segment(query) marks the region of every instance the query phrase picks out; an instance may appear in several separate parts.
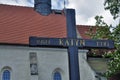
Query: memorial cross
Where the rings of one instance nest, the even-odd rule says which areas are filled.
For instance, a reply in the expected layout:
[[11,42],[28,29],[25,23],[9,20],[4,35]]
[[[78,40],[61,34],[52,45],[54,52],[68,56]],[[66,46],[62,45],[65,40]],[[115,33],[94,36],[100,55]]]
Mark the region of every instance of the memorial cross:
[[[75,10],[73,9],[66,9],[65,11],[66,15],[67,31],[67,38],[50,38],[36,37],[32,36],[29,38],[29,42],[30,46],[48,47],[53,47],[58,48],[56,47],[60,48],[58,47],[62,48],[66,48],[68,49],[69,65],[70,80],[80,80],[79,66],[78,57],[78,50],[79,48],[82,49],[100,48],[106,49],[110,49],[114,48],[114,42],[111,40],[99,40],[83,39],[79,39],[77,38],[76,29],[75,14]],[[42,14],[47,15],[50,14],[50,11],[46,11],[44,12],[44,10]],[[42,12],[40,11],[42,10],[38,11],[38,12]],[[49,13],[47,14],[46,12],[47,12]],[[43,8],[42,9],[43,11]]]

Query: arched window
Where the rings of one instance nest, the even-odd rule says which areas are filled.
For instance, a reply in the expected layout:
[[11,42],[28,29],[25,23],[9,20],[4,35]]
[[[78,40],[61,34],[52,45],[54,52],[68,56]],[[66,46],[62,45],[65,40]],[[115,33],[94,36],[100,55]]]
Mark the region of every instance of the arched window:
[[10,80],[10,71],[9,70],[5,70],[3,71],[2,80]]
[[59,72],[55,72],[54,75],[53,80],[63,80],[61,78],[61,74]]

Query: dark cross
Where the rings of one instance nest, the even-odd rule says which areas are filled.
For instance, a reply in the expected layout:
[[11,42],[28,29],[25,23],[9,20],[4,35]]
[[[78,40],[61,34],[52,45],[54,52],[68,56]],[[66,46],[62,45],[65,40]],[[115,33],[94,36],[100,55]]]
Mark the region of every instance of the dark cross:
[[[75,13],[75,10],[73,9],[66,9],[65,11],[66,15],[67,29],[67,38],[50,38],[34,37],[30,37],[29,42],[30,46],[48,47],[55,47],[66,48],[68,49],[69,65],[70,80],[80,80],[79,68],[78,55],[78,48],[86,49],[95,48],[102,48],[106,49],[105,48],[109,49],[114,48],[114,42],[111,40],[95,40],[83,39],[79,39],[77,38],[76,29]],[[36,11],[43,15],[49,15],[51,12],[50,7],[52,7],[48,4],[47,6],[45,3],[47,2],[44,2],[44,0],[40,0],[42,1],[36,0],[40,2],[38,3],[41,3],[43,1],[44,7],[42,4],[42,8],[40,7],[41,5],[39,4],[40,5],[36,4],[35,7],[36,7],[35,10],[38,10]],[[45,0],[46,1],[51,1],[49,0]],[[44,10],[45,8],[45,12]],[[48,7],[50,8],[47,8]]]
[[[79,66],[78,57],[78,47],[76,46],[69,46],[68,49],[69,64],[69,68],[70,80],[80,80]],[[70,38],[75,38],[76,39],[77,38],[76,27],[75,14],[75,10],[73,9],[67,9],[66,11],[66,15],[67,29],[67,37]]]

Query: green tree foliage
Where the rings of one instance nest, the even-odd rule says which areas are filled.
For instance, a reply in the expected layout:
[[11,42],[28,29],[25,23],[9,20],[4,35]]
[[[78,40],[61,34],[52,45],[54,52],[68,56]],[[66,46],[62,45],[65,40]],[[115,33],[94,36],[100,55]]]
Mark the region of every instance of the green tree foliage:
[[113,34],[115,43],[116,43],[116,47],[120,49],[120,22],[113,30]]
[[111,37],[111,31],[110,30],[111,26],[108,26],[102,19],[104,18],[101,16],[97,16],[95,17],[96,21],[96,33],[95,38],[98,39],[110,39]]
[[[97,16],[95,17],[96,21],[96,25],[95,29],[96,27],[96,31],[95,33],[92,26],[89,31],[89,36],[91,36],[91,38],[96,39],[110,39],[114,40],[115,46],[116,49],[110,53],[109,51],[109,55],[105,50],[105,56],[110,56],[110,60],[111,59],[108,64],[108,70],[105,74],[107,78],[109,78],[113,75],[118,74],[116,73],[120,73],[120,23],[116,26],[112,27],[112,25],[107,25],[104,21],[102,16]],[[105,0],[104,7],[105,5],[105,10],[109,10],[111,14],[112,14],[114,19],[120,18],[120,0]]]
[[[105,74],[107,78],[108,76],[108,78],[112,76],[113,75],[118,74],[116,73],[120,72],[120,25],[119,23],[116,27],[112,27],[112,25],[107,25],[102,19],[104,18],[101,16],[97,16],[95,17],[96,21],[96,27],[99,29],[96,29],[96,35],[95,35],[92,37],[96,37],[96,39],[110,39],[114,40],[115,46],[116,49],[110,53],[110,51],[108,54],[106,50],[104,50],[105,55],[103,56],[110,56],[110,60],[111,59],[108,64],[108,70]],[[112,28],[112,31],[109,30]]]
[[114,75],[120,72],[120,50],[116,50],[112,53],[108,55],[111,55],[110,59],[111,57],[111,60],[108,64],[108,70],[105,74],[105,76],[109,78],[110,77],[113,75]]
[[112,76],[113,75],[117,75],[115,74],[120,73],[120,24],[119,24],[113,29],[112,36],[113,41],[114,39],[116,50],[110,54],[109,54],[111,57],[110,56],[111,60],[108,64],[108,71],[106,73],[106,77],[108,77],[108,78]]
[[[101,16],[97,16],[95,17],[96,21],[96,26],[92,26],[89,30],[88,32],[90,37],[93,39],[109,39],[114,40],[115,46],[115,50],[110,52],[111,51],[105,50],[101,50],[103,51],[102,55],[104,52],[104,56],[109,56],[110,57],[110,61],[108,63],[108,70],[105,74],[105,76],[109,78],[110,77],[113,75],[114,75],[119,72],[120,72],[120,24],[119,24],[115,27],[111,27],[113,26],[111,25],[107,25],[102,19],[104,18]],[[96,28],[96,32],[94,32],[94,28]],[[94,52],[96,50],[92,50],[94,54]],[[110,29],[112,28],[112,32]]]
[[120,0],[105,0],[105,1],[104,5],[106,10],[110,10],[110,12],[113,16],[114,18],[115,19],[120,16],[119,12],[120,14]]

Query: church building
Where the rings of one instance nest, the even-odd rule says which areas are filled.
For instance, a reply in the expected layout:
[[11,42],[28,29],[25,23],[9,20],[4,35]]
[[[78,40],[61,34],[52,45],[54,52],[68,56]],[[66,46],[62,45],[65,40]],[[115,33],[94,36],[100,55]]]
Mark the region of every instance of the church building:
[[[69,65],[68,52],[66,48],[48,47],[31,47],[29,44],[29,37],[33,36],[51,38],[67,38],[66,22],[66,18],[64,12],[59,13],[57,10],[52,12],[53,13],[47,16],[43,16],[36,12],[35,12],[33,8],[29,7],[16,6],[4,5],[0,4],[0,80],[70,80],[69,71]],[[87,61],[86,53],[89,51],[84,49],[79,49],[78,51],[80,79],[81,80],[98,80],[95,72],[89,65]],[[79,25],[76,26],[77,33],[77,37],[86,39],[90,37],[85,35],[85,30],[87,30],[89,26]]]

